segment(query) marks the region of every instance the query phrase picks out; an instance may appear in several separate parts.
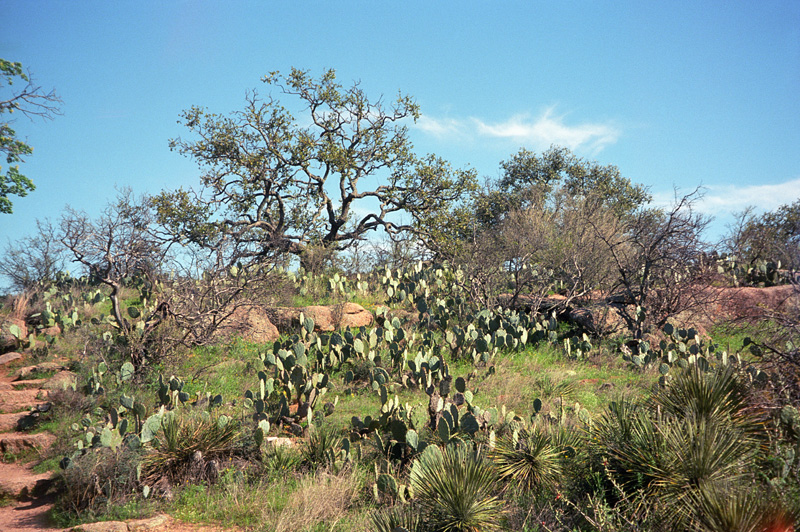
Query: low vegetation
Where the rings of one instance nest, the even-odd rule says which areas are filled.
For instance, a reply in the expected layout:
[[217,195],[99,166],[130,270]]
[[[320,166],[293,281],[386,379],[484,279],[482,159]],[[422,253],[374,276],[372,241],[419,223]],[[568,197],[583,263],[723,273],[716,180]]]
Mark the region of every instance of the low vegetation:
[[[200,140],[175,140],[172,145],[202,164],[204,189],[137,198],[125,191],[96,219],[68,210],[56,230],[42,222],[38,236],[12,245],[0,267],[14,288],[2,307],[4,350],[20,350],[35,362],[58,361],[77,376],[49,397],[53,407],[32,429],[57,433],[58,442],[41,461],[60,479],[55,516],[63,524],[136,516],[164,510],[186,521],[206,521],[249,530],[375,530],[380,532],[685,530],[738,531],[790,530],[800,510],[800,367],[797,296],[797,202],[759,219],[748,212],[719,253],[701,239],[705,220],[693,213],[694,192],[667,209],[651,207],[648,192],[612,167],[587,162],[558,147],[539,156],[524,150],[502,165],[503,177],[478,191],[472,173],[452,170],[439,158],[414,156],[400,120],[419,114],[415,103],[403,96],[393,110],[369,103],[359,87],[343,90],[330,71],[316,81],[300,70],[286,77],[270,76],[265,81],[310,105],[312,127],[299,129],[284,107],[252,98],[243,112],[227,119],[193,108],[183,118]],[[736,314],[730,304],[738,287],[779,288],[786,301]],[[344,326],[346,302],[366,306],[367,324]],[[369,196],[380,203],[380,210],[355,221],[349,208]],[[380,227],[395,239],[366,253],[364,235]],[[389,170],[392,184],[361,193],[357,184]],[[67,256],[83,269],[71,275],[57,268]],[[251,337],[254,311],[268,341]],[[341,198],[326,195],[334,175]],[[394,211],[411,216],[405,225],[392,220]]]

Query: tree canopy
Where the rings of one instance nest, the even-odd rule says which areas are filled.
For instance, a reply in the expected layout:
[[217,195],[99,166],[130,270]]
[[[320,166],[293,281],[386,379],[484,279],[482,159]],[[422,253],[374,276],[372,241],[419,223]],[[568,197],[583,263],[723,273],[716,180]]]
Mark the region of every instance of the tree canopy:
[[[24,88],[18,92],[13,92],[9,95],[0,96],[0,115],[11,114],[17,111],[29,117],[51,118],[60,112],[58,105],[61,101],[53,91],[45,92],[33,83],[29,75],[24,72],[21,63],[8,61],[0,57],[0,90],[12,86],[17,80],[25,83]],[[18,138],[16,132],[12,127],[12,121],[0,117],[0,151],[9,167],[4,171],[0,165],[0,213],[9,214],[13,213],[13,205],[9,196],[23,197],[36,188],[33,182],[20,172],[18,163],[24,162],[25,156],[32,154],[33,148]]]
[[200,190],[165,191],[154,200],[162,224],[176,237],[185,242],[233,250],[241,259],[259,258],[276,251],[302,256],[313,245],[334,251],[345,250],[367,233],[382,227],[392,236],[405,231],[426,233],[438,217],[476,186],[473,171],[455,169],[437,155],[416,156],[403,120],[419,118],[419,106],[407,95],[400,94],[391,105],[385,105],[381,98],[371,101],[357,82],[347,89],[337,82],[334,70],[325,71],[317,80],[302,70],[294,69],[286,76],[274,72],[262,79],[265,84],[300,102],[308,116],[298,119],[271,94],[262,99],[255,91],[248,96],[245,109],[224,117],[195,106],[184,112],[181,121],[194,135],[189,139],[178,138],[171,141],[172,148],[196,160],[202,172]]
[[754,265],[758,261],[780,261],[782,267],[797,270],[800,266],[800,199],[790,204],[783,205],[773,211],[767,212],[759,216],[749,209],[739,215],[738,224],[734,226],[727,245],[731,251],[738,255],[741,260],[750,265]]
[[523,148],[509,159],[500,163],[502,173],[500,179],[490,185],[486,191],[477,197],[475,210],[479,222],[490,226],[500,221],[510,211],[519,209],[552,207],[559,197],[565,195],[575,198],[589,199],[599,207],[611,210],[618,215],[630,214],[651,199],[646,187],[632,182],[621,174],[618,168],[612,165],[603,166],[598,163],[580,158],[566,148],[554,146],[540,155]]

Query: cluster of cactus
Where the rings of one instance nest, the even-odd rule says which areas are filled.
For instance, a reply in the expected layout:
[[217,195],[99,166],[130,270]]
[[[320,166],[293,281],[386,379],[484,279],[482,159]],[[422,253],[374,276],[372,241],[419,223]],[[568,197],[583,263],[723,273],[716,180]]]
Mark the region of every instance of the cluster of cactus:
[[770,261],[759,259],[747,269],[747,277],[748,283],[754,285],[775,286],[789,281],[784,274],[783,276],[780,271],[781,265],[780,261]]
[[[106,447],[115,450],[124,444],[134,449],[152,440],[155,434],[160,428],[166,407],[162,404],[158,412],[148,417],[145,404],[133,397],[123,394],[118,407],[111,406],[106,409],[98,408],[93,412],[85,415],[79,422],[73,423],[72,430],[82,435],[75,442],[75,450],[71,456],[64,458],[61,462],[62,468],[66,468],[75,458],[93,448]],[[104,363],[100,363],[99,367],[93,369],[93,375],[88,386],[94,393],[105,393],[104,387],[100,384],[108,373]],[[128,361],[115,376],[117,385],[130,380],[133,374],[133,366]],[[160,384],[164,385],[161,377]]]
[[773,455],[773,459],[775,474],[769,481],[776,487],[788,480],[791,475],[800,475],[800,412],[794,405],[786,404],[781,409],[777,417],[778,421],[777,427],[782,432],[781,437],[775,440],[778,444],[776,451]]
[[[160,405],[170,408],[174,408],[181,404],[188,402],[190,398],[189,394],[183,391],[184,384],[183,380],[178,378],[173,375],[165,382],[163,375],[159,375],[158,388],[157,392]],[[215,402],[218,404],[222,404],[222,398],[220,394]]]
[[[255,393],[249,390],[245,394],[245,401],[255,409],[254,419],[259,423],[264,420],[280,421],[290,416],[289,404],[297,404],[296,417],[311,422],[314,416],[314,411],[320,399],[325,395],[329,381],[329,374],[314,371],[314,363],[304,342],[298,335],[283,342],[275,342],[271,351],[261,353],[260,357],[265,369],[259,372],[259,390]],[[321,351],[321,339],[313,334],[313,321],[311,321],[305,331],[307,341],[313,340],[311,351]],[[322,411],[325,416],[331,414],[335,403],[327,403]]]
[[[644,369],[657,365],[660,374],[659,383],[666,386],[671,379],[670,370],[676,366],[686,369],[693,364],[705,372],[717,365],[724,366],[736,364],[744,368],[753,381],[766,381],[768,377],[766,373],[760,370],[753,365],[744,363],[739,354],[730,355],[726,350],[720,349],[716,344],[704,340],[694,328],[677,328],[668,323],[662,328],[666,338],[660,341],[657,347],[651,346],[646,340],[640,340],[634,345],[634,349],[628,353],[623,354],[623,358],[637,368]],[[758,351],[758,345],[752,344],[747,337],[744,342],[745,348],[751,343],[751,349],[755,355]]]
[[125,382],[130,381],[134,374],[135,369],[130,362],[123,363],[118,371],[110,373],[107,363],[102,362],[91,368],[92,374],[84,387],[84,391],[90,395],[101,395],[105,394],[108,383],[118,386]]
[[592,347],[590,339],[586,333],[582,333],[580,336],[576,335],[564,339],[564,348],[568,358],[572,360],[582,360],[591,351]]
[[463,289],[464,273],[459,269],[453,270],[446,264],[426,266],[421,261],[406,269],[394,271],[387,267],[380,277],[380,282],[384,289],[390,303],[402,305],[409,304],[414,306],[420,314],[420,321],[429,324],[435,323],[437,327],[444,329],[453,320],[459,321],[469,310],[468,299]]
[[445,339],[452,352],[454,359],[463,358],[470,358],[476,365],[480,363],[486,364],[500,350],[515,350],[524,349],[527,345],[544,340],[555,342],[557,338],[557,323],[554,317],[547,318],[541,315],[531,318],[526,314],[506,309],[497,311],[485,309],[477,313],[473,320],[462,329],[458,324],[445,332]]
[[791,278],[787,273],[781,270],[781,264],[780,260],[757,259],[751,264],[741,262],[737,256],[730,254],[721,254],[713,258],[718,273],[729,276],[735,286],[745,285],[760,286],[774,286],[790,282]]
[[[366,276],[362,276],[359,272],[354,278],[349,278],[343,274],[336,272],[331,275],[325,274],[316,275],[310,272],[306,272],[301,269],[298,273],[286,272],[286,274],[298,290],[301,295],[317,297],[321,295],[329,295],[335,297],[343,297],[347,300],[357,296],[369,294],[370,289],[370,283]],[[319,293],[321,286],[323,294]]]
[[436,385],[449,378],[449,369],[439,347],[434,345],[433,347],[423,349],[419,351],[413,359],[409,358],[405,361],[409,370],[401,375],[401,382],[403,386],[408,388],[415,387],[424,390]]
[[[76,302],[69,290],[78,282],[66,274],[61,274],[59,279],[47,289],[42,292],[41,296],[45,304],[45,309],[40,313],[30,316],[39,319],[38,329],[47,329],[57,325],[64,330],[82,325]],[[81,298],[84,305],[92,306],[103,302],[107,297],[98,289],[91,291],[86,289],[81,292]]]
[[410,484],[404,484],[399,481],[391,462],[385,458],[381,458],[374,463],[376,481],[373,484],[373,495],[376,502],[381,503],[387,498],[392,501],[397,501],[404,504],[414,498],[414,493]]

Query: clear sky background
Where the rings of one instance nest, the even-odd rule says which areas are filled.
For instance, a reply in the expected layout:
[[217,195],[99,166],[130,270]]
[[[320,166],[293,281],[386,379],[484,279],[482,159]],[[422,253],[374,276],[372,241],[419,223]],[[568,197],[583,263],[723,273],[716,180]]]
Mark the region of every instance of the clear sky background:
[[259,80],[268,72],[299,67],[317,75],[332,67],[345,87],[358,79],[369,95],[390,100],[400,91],[415,96],[424,116],[410,131],[418,154],[436,153],[459,167],[474,167],[481,176],[498,177],[500,164],[523,147],[540,152],[554,144],[568,147],[582,157],[618,166],[625,177],[648,186],[660,202],[703,185],[707,193],[699,208],[717,218],[710,237],[722,235],[731,215],[750,204],[767,211],[800,198],[800,1],[712,2],[482,1],[289,1],[58,1],[0,0],[0,58],[22,62],[45,89],[54,88],[63,100],[63,115],[48,123],[17,117],[14,127],[35,149],[20,168],[38,187],[26,198],[13,198],[14,215],[0,215],[0,250],[8,240],[32,233],[37,218],[57,219],[65,204],[95,214],[115,195],[115,187],[130,186],[139,194],[199,184],[197,165],[168,148],[168,139],[189,133],[177,123],[181,111],[195,104],[221,114],[243,109],[247,90],[268,90]]

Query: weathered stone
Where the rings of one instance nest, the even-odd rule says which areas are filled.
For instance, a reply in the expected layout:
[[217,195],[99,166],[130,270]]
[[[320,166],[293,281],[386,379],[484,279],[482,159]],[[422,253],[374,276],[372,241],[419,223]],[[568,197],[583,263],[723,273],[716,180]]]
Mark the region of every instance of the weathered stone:
[[72,532],[129,532],[128,526],[125,522],[117,521],[106,521],[102,522],[90,523],[87,524],[79,525],[69,530]]
[[0,366],[6,365],[14,361],[22,359],[22,354],[15,352],[11,352],[0,355]]
[[32,373],[39,372],[59,371],[68,369],[64,365],[54,362],[43,362],[36,365],[23,367],[19,368],[14,372],[13,376],[16,381],[27,379]]
[[17,499],[41,493],[46,490],[50,483],[50,473],[44,473],[38,474],[34,473],[26,466],[15,464],[2,464],[3,473],[0,477],[0,494]]
[[0,413],[7,413],[18,412],[22,410],[26,410],[37,405],[41,391],[35,389],[33,390],[21,390],[5,391],[0,394]]
[[150,518],[133,520],[127,521],[128,531],[131,532],[142,532],[155,529],[166,525],[170,519],[168,515],[164,514],[160,514]]
[[49,379],[43,384],[42,389],[47,390],[62,390],[71,388],[77,384],[77,375],[69,371],[61,371]]
[[238,336],[245,340],[256,343],[267,343],[272,342],[280,336],[280,333],[274,324],[270,321],[270,317],[265,309],[259,306],[253,305],[239,307],[234,311],[223,326],[219,328],[216,334],[216,338],[229,338],[234,336]]
[[301,313],[307,318],[313,319],[315,325],[314,329],[316,333],[329,332],[349,327],[354,328],[371,325],[373,321],[372,313],[355,303],[345,303],[340,305],[320,306],[310,306],[301,308],[281,307],[266,310],[272,321],[281,333],[293,332],[299,329],[301,325],[299,318]]
[[289,447],[294,445],[294,441],[292,439],[285,437],[269,436],[265,438],[265,442],[272,445],[276,447],[280,447],[285,446]]
[[16,455],[28,450],[41,449],[46,449],[54,443],[55,439],[54,435],[47,433],[38,433],[34,434],[22,433],[6,433],[0,435],[0,453]]
[[34,379],[32,380],[19,380],[11,382],[12,389],[34,389],[39,388],[48,381],[45,379]]
[[5,432],[14,431],[17,427],[19,420],[28,416],[30,414],[27,412],[18,412],[16,413],[4,414],[0,414],[0,432]]
[[9,333],[9,328],[12,324],[18,327],[23,336],[27,336],[27,325],[24,320],[17,318],[7,318],[0,323],[0,350],[4,350],[10,348],[15,348],[18,344],[18,339],[13,335]]
[[581,307],[569,309],[567,315],[567,319],[589,333],[603,337],[622,332],[625,328],[625,323],[613,307],[605,304],[594,304],[588,307]]
[[51,327],[44,328],[39,332],[42,334],[52,336],[57,336],[61,335],[62,331],[59,325],[55,325]]

